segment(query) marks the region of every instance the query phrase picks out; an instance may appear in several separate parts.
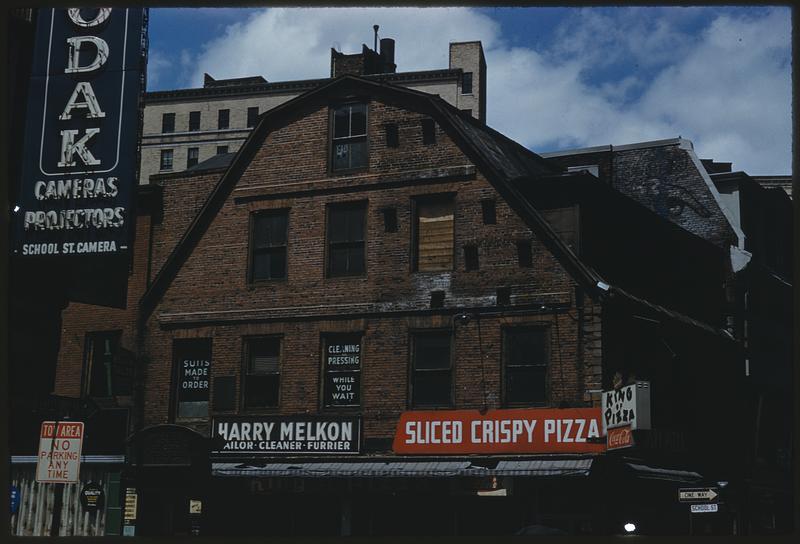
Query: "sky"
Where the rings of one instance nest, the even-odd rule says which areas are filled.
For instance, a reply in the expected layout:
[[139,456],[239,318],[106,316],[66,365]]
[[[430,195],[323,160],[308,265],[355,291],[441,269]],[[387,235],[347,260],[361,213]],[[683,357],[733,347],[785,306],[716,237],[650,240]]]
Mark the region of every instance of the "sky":
[[679,137],[690,139],[699,157],[733,163],[733,168],[754,175],[787,175],[791,173],[791,9],[785,6],[756,6],[724,7],[607,7],[321,8],[151,8],[149,32],[148,91],[200,87],[206,72],[217,79],[260,75],[273,82],[330,76],[330,47],[347,54],[360,52],[362,43],[373,46],[373,24],[380,24],[379,37],[395,38],[397,72],[448,67],[448,42],[481,40],[487,61],[487,124],[538,153],[591,146],[624,144]]

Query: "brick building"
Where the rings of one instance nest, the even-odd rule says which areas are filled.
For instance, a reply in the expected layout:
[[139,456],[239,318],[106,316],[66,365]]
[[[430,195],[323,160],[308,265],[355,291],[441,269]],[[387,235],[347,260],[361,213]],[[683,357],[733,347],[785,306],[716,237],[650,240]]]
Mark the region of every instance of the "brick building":
[[[743,333],[748,317],[763,338],[770,331],[769,306],[742,308],[743,278],[753,275],[784,297],[786,286],[754,271],[762,253],[749,196],[738,209],[731,201],[751,189],[749,181],[699,159],[684,138],[537,155],[486,126],[486,66],[480,42],[451,43],[448,69],[397,73],[392,39],[350,56],[331,50],[331,78],[274,83],[259,77],[219,80],[206,76],[203,88],[147,93],[145,101],[135,248],[124,309],[70,303],[63,312],[53,391],[88,426],[84,453],[94,465],[81,478],[105,481],[109,500],[102,519],[106,535],[122,533],[122,489],[136,490],[138,515],[125,523],[139,535],[189,534],[262,535],[510,534],[531,525],[577,533],[616,534],[630,520],[647,534],[727,533],[747,530],[747,469],[754,461],[736,438],[753,405],[779,412],[783,401],[770,402],[771,383],[743,404]],[[427,429],[449,417],[468,425],[518,417],[537,422],[581,420],[582,440],[518,449],[498,444],[468,449],[411,440],[407,428]],[[601,419],[601,392],[644,380],[651,385],[651,428],[634,431],[635,447],[607,452],[604,437],[591,433],[591,422]],[[690,517],[675,498],[678,487],[716,486],[719,481],[731,482],[720,514]],[[270,425],[295,434],[258,451]],[[772,428],[762,433],[761,453],[786,447]],[[19,466],[30,466],[38,426],[30,424],[31,455],[18,455]],[[750,357],[760,369],[787,361],[779,357]],[[766,199],[763,209],[784,211],[784,203]]]
[[[206,73],[203,88],[148,92],[145,97],[140,176],[140,184],[147,184],[151,175],[181,171],[218,154],[232,153],[238,150],[261,114],[325,83],[328,79],[269,82],[261,76],[218,80]],[[380,53],[363,45],[361,53],[347,55],[332,49],[330,77],[352,74],[440,96],[454,106],[485,122],[486,110],[486,63],[480,42],[455,42],[449,44],[449,65],[445,68],[425,71],[399,72],[394,61],[395,43],[391,38],[380,39]]]
[[[180,172],[154,175],[142,190],[127,308],[113,310],[71,303],[64,313],[55,392],[63,397],[92,397],[104,412],[127,413],[129,437],[115,452],[127,458],[122,485],[136,489],[140,502],[135,534],[393,534],[509,534],[533,524],[592,534],[616,533],[632,516],[646,533],[687,532],[688,517],[674,503],[676,487],[731,478],[739,459],[733,454],[718,462],[732,435],[727,407],[738,385],[729,368],[738,353],[727,327],[726,281],[735,234],[709,192],[694,197],[719,220],[716,227],[679,225],[613,184],[600,184],[591,172],[536,155],[441,98],[373,78],[344,75],[264,112],[237,153],[220,154]],[[552,421],[582,421],[580,441],[524,450],[495,445],[474,451],[414,445],[400,421],[423,424],[450,415],[494,422],[519,413]],[[598,428],[600,391],[611,389],[616,377],[652,382],[652,430],[637,432],[637,448],[623,455],[608,454]],[[265,452],[248,439],[272,425],[290,432],[323,432],[322,451],[282,449],[310,447],[308,437],[271,444]],[[692,179],[692,161],[672,161],[677,178]],[[719,422],[712,428],[697,423],[691,415],[698,408]],[[630,148],[630,164],[636,164],[653,145]],[[189,501],[202,501],[201,513],[188,515]],[[645,489],[652,501],[635,500]]]

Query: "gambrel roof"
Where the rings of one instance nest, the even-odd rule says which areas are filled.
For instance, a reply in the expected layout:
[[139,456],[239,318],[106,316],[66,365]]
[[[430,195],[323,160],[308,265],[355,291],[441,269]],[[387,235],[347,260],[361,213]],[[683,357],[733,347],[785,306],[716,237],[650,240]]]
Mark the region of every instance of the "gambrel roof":
[[595,297],[605,292],[597,286],[603,279],[582,261],[559,237],[520,190],[521,184],[540,177],[559,173],[561,168],[460,111],[437,96],[351,75],[345,75],[263,113],[259,121],[235,156],[200,210],[169,256],[140,301],[140,320],[146,320],[226,200],[267,136],[276,126],[295,115],[303,108],[316,104],[322,105],[345,99],[374,97],[407,106],[434,119],[481,171],[514,211],[520,216],[588,295]]

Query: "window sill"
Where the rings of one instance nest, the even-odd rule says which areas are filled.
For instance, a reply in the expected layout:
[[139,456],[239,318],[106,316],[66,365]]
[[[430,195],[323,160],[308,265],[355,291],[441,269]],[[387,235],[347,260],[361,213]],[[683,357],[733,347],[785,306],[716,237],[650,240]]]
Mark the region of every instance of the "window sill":
[[453,268],[449,269],[447,269],[432,271],[426,271],[414,270],[410,273],[415,274],[427,274],[431,275],[447,273],[451,273],[457,271]]
[[336,280],[359,279],[367,279],[367,274],[361,274],[357,275],[346,275],[326,276],[324,280]]
[[361,414],[362,410],[362,405],[356,406],[346,406],[338,407],[332,406],[324,407],[320,408],[319,413],[324,414],[339,414],[356,415]]
[[531,408],[555,408],[551,404],[545,401],[540,402],[517,402],[515,403],[507,402],[502,405],[502,408],[512,409]]
[[280,408],[278,405],[273,407],[243,407],[239,410],[239,414],[252,415],[275,415],[279,413]]
[[247,283],[248,288],[262,287],[271,285],[276,284],[282,284],[287,282],[289,278],[285,277],[284,278],[266,279],[262,279],[252,280]]
[[346,176],[368,173],[369,169],[368,165],[363,167],[360,167],[348,169],[335,170],[329,167],[328,175],[329,177]]

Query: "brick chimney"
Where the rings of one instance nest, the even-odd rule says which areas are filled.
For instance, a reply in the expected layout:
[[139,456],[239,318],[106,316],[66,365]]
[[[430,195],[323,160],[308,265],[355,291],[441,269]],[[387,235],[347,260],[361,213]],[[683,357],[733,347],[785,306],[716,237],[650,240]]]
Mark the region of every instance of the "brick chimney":
[[346,55],[331,48],[331,77],[334,78],[346,74],[351,74],[360,76],[384,73],[394,73],[396,69],[394,61],[394,40],[388,39],[380,39],[381,50],[380,54],[362,43],[362,53]]

